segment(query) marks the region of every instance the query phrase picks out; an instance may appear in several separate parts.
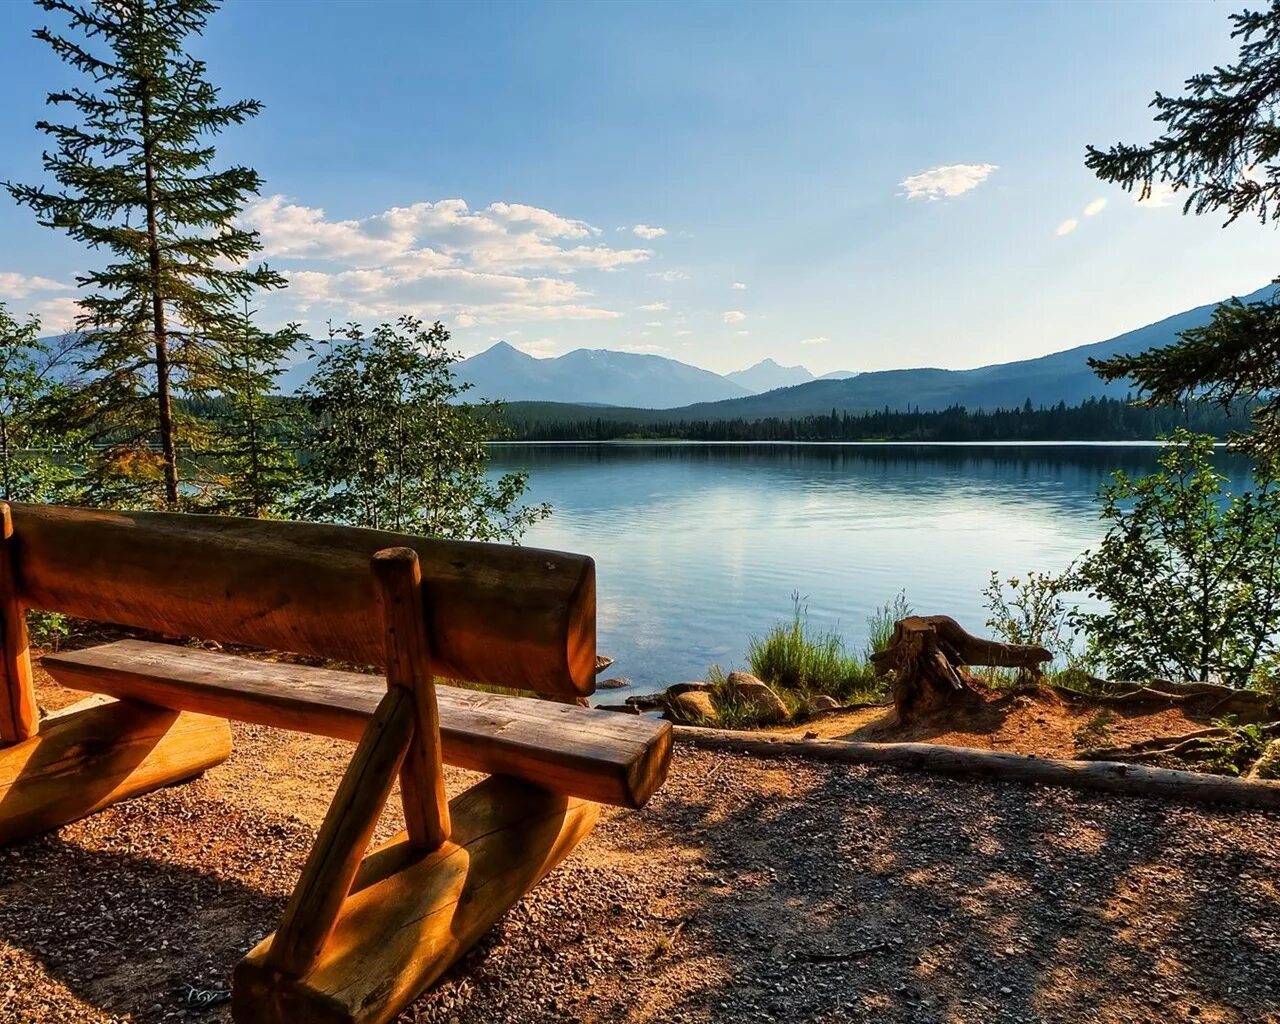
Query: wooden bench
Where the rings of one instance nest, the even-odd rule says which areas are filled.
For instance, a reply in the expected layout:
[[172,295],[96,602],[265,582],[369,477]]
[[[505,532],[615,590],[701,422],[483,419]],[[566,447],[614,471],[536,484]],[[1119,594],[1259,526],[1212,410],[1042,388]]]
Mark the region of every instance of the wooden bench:
[[[601,803],[639,808],[664,780],[672,750],[669,725],[563,703],[434,685],[441,676],[573,698],[593,691],[595,664],[594,564],[584,556],[496,545],[428,540],[342,527],[155,513],[121,513],[0,503],[0,844],[53,828],[131,796],[195,776],[230,755],[229,718],[356,741],[354,753],[277,931],[248,954],[233,974],[233,1016],[239,1022],[388,1021],[460,956],[590,831]],[[240,657],[196,648],[129,640],[45,657],[44,666],[60,683],[100,695],[38,722],[24,618],[30,607],[157,632],[381,667],[382,676]],[[407,829],[391,841],[366,853],[373,827],[398,777]],[[451,802],[445,800],[441,766],[445,762],[491,775]]]

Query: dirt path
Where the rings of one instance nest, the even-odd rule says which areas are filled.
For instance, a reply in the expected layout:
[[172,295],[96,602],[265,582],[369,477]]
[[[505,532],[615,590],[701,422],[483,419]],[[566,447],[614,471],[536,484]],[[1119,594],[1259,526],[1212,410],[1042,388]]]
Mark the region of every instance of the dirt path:
[[[1280,815],[1197,810],[1146,800],[1127,801],[1009,784],[973,783],[871,768],[759,761],[679,749],[670,782],[643,812],[609,812],[591,838],[402,1020],[464,1024],[569,1021],[598,1022],[1154,1022],[1181,1021],[1280,1022]],[[200,781],[143,798],[0,853],[0,1022],[229,1021],[225,990],[232,965],[253,942],[273,928],[349,750],[344,744],[237,726],[234,756]],[[450,772],[451,788],[467,784],[464,774]],[[389,812],[382,832],[399,827]]]

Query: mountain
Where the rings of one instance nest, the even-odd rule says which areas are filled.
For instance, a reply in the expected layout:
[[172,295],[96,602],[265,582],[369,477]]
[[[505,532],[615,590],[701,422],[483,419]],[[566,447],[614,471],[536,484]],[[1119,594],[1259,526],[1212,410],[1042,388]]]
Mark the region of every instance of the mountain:
[[841,380],[853,377],[858,375],[859,371],[843,370],[835,370],[820,375],[817,379],[824,380]]
[[579,349],[555,358],[535,358],[504,342],[499,342],[488,349],[457,364],[457,377],[473,385],[470,396],[511,401],[544,401],[663,408],[742,397],[751,394],[750,390],[713,372],[660,356],[601,350]]
[[738,384],[753,393],[759,393],[809,382],[815,379],[813,374],[803,366],[783,366],[770,358],[766,358],[750,367],[725,374],[725,378]]
[[[1079,403],[1095,396],[1125,397],[1130,389],[1124,382],[1106,384],[1091,371],[1086,360],[1140,351],[1173,343],[1178,333],[1207,323],[1218,303],[1209,303],[1109,339],[1036,358],[964,370],[928,368],[867,372],[842,380],[817,379],[812,382],[736,400],[698,404],[678,411],[687,418],[743,418],[786,417],[828,412],[832,409],[860,412],[882,409],[931,411],[960,404],[972,410],[1014,407],[1029,399],[1033,406]],[[1271,296],[1276,290],[1272,284],[1240,298],[1247,303]]]

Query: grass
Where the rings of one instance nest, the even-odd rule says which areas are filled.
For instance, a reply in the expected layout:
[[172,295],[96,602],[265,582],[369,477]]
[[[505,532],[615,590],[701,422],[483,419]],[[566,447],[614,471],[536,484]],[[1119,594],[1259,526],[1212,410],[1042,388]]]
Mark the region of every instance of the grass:
[[[843,704],[876,702],[885,698],[885,683],[876,676],[870,661],[871,654],[884,648],[891,638],[894,621],[911,613],[903,593],[878,608],[868,620],[869,640],[863,652],[850,651],[838,631],[817,629],[809,622],[806,605],[798,593],[793,593],[793,613],[789,620],[776,624],[764,636],[749,638],[747,660],[751,672],[776,692],[793,715],[813,696],[824,694]],[[712,696],[722,727],[743,728],[758,725],[749,703],[740,700],[727,684],[725,671],[713,664],[708,673]]]

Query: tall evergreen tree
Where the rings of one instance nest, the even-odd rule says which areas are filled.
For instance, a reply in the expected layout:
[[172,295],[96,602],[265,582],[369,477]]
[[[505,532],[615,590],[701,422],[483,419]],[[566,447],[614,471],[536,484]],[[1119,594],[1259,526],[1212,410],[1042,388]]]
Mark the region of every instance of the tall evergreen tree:
[[279,513],[294,496],[299,484],[298,446],[299,428],[297,404],[278,394],[278,379],[283,371],[282,361],[305,340],[296,323],[276,332],[265,332],[258,328],[246,301],[239,323],[239,335],[224,345],[216,371],[219,400],[211,417],[218,438],[211,463],[214,473],[211,507],[220,512],[265,519]]
[[[248,166],[215,170],[212,136],[259,113],[259,101],[220,102],[218,90],[206,80],[206,64],[184,51],[189,39],[200,34],[217,5],[213,0],[120,0],[83,7],[67,0],[36,0],[40,8],[66,16],[72,33],[63,36],[43,27],[34,34],[91,83],[48,95],[48,103],[76,111],[75,122],[36,124],[54,142],[43,163],[59,188],[8,183],[11,196],[34,211],[39,221],[112,256],[106,266],[80,277],[82,314],[77,323],[88,341],[81,363],[88,376],[95,438],[107,442],[101,474],[104,491],[123,468],[132,480],[126,500],[155,502],[174,509],[180,505],[181,449],[195,444],[195,425],[175,407],[175,397],[199,396],[211,390],[227,339],[235,339],[240,302],[258,289],[282,287],[285,280],[264,265],[246,269],[246,263],[261,247],[256,234],[235,227],[234,219],[262,183]],[[159,445],[158,466],[149,452]]]
[[[1183,197],[1183,213],[1225,214],[1227,225],[1248,214],[1265,223],[1280,214],[1280,130],[1275,113],[1280,102],[1280,0],[1271,0],[1264,9],[1231,15],[1232,37],[1241,41],[1237,61],[1187,79],[1183,96],[1156,95],[1151,105],[1163,133],[1148,144],[1119,144],[1104,150],[1089,146],[1085,162],[1099,177],[1146,198],[1158,184]],[[1257,454],[1280,457],[1280,301],[1273,299],[1247,304],[1236,302],[1219,306],[1211,324],[1185,333],[1172,345],[1090,363],[1107,380],[1129,378],[1137,384],[1148,405],[1165,405],[1191,395],[1213,398],[1228,406],[1239,401],[1252,402],[1254,431],[1245,440]]]

